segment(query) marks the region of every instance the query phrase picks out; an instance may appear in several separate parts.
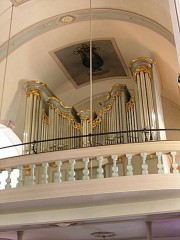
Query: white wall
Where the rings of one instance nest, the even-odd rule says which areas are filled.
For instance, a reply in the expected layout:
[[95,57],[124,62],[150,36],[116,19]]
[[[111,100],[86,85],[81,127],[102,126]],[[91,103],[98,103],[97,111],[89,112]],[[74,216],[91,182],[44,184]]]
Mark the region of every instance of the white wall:
[[[163,97],[162,98],[162,103],[164,118],[165,124],[165,128],[179,128],[180,130],[180,107],[177,105],[173,103],[167,99]],[[180,131],[167,131],[167,139],[170,140],[180,140]]]

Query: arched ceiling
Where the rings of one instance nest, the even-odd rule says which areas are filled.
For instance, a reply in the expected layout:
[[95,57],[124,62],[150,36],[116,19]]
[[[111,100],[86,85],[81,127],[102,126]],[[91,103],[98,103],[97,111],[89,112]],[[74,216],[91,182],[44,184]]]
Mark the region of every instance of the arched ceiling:
[[[0,80],[1,98],[3,88],[3,101],[1,113],[1,120],[6,122],[11,120],[16,125],[17,131],[22,136],[23,126],[21,122],[24,114],[25,99],[24,84],[27,80],[38,80],[46,83],[63,102],[68,105],[79,105],[89,97],[89,84],[76,89],[64,72],[55,62],[50,53],[56,49],[62,49],[70,45],[89,40],[90,36],[90,0],[78,0],[74,1],[68,0],[31,0],[27,1],[17,0],[0,0],[0,27],[1,31],[0,46],[0,78],[3,79],[7,52],[7,44],[11,12],[11,4],[16,2],[13,12],[11,34],[11,39],[9,43],[9,54],[7,64],[7,70],[4,84]],[[179,92],[176,84],[178,71],[179,71],[173,37],[170,15],[169,11],[168,0],[151,0],[147,1],[141,0],[92,0],[92,33],[93,39],[113,39],[117,45],[118,51],[121,55],[127,69],[131,61],[140,56],[147,56],[156,60],[161,81],[162,95],[178,105]],[[108,90],[113,84],[121,80],[115,77],[94,83],[93,88],[93,94],[97,95]],[[121,82],[127,84],[129,88],[133,88],[134,83],[129,74],[129,78],[122,78]],[[74,17],[73,23],[62,23],[61,18],[66,15]],[[20,120],[19,113],[22,117]]]

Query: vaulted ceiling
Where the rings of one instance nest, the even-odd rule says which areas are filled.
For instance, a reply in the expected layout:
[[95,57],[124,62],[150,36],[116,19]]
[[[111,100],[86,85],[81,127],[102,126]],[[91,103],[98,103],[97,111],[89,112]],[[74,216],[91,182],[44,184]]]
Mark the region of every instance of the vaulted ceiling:
[[[90,16],[92,20],[91,28],[92,32],[92,38],[98,40],[110,39],[114,41],[116,46],[116,50],[128,72],[128,77],[121,77],[116,76],[107,78],[103,78],[93,83],[93,95],[96,96],[109,90],[112,85],[118,82],[125,83],[129,88],[133,88],[134,84],[129,71],[129,63],[134,59],[140,56],[147,56],[152,58],[156,61],[159,74],[161,80],[162,96],[163,96],[176,104],[180,104],[177,83],[178,65],[169,9],[168,0],[151,0],[147,1],[141,0],[91,0],[92,11],[90,13],[90,0],[85,0],[67,1],[61,0],[31,0],[27,1],[21,0],[0,0],[0,27],[1,31],[0,44],[0,97],[2,102],[1,117],[1,122],[13,122],[20,137],[22,136],[22,120],[24,115],[25,99],[24,83],[29,80],[34,80],[45,82],[58,97],[67,105],[74,105],[80,108],[89,98],[89,83],[76,88],[62,66],[58,65],[54,58],[52,57],[52,53],[58,49],[62,49],[80,43],[89,41],[90,37]],[[11,10],[12,3],[14,4],[12,16],[12,25],[10,30]],[[10,38],[7,58],[7,52],[9,33],[10,31]],[[6,75],[5,72],[6,58],[7,62]],[[76,67],[72,65],[70,68]]]
[[[23,134],[23,122],[25,107],[25,97],[24,85],[27,80],[34,80],[45,82],[58,97],[67,105],[74,105],[80,108],[84,103],[88,101],[90,88],[88,83],[77,88],[69,78],[63,67],[58,64],[52,56],[52,52],[83,42],[89,41],[90,37],[90,19],[92,16],[92,38],[98,40],[111,39],[115,42],[116,50],[127,71],[128,77],[121,77],[116,76],[107,78],[103,78],[93,83],[93,95],[96,96],[109,90],[113,84],[118,82],[125,83],[130,89],[134,87],[134,83],[129,70],[129,63],[134,59],[140,56],[148,56],[156,61],[159,75],[161,82],[162,96],[175,104],[180,105],[180,97],[177,85],[177,75],[179,71],[168,3],[168,0],[91,0],[92,11],[90,11],[90,0],[0,0],[0,100],[1,104],[0,123],[6,123],[10,122],[21,139]],[[113,239],[144,239],[146,235],[146,230],[144,220],[129,222],[120,221],[115,223],[110,222],[106,223],[99,222],[82,225],[73,226],[66,228],[65,226],[25,231],[25,240],[37,239],[41,240],[56,239],[96,239],[90,235],[94,231],[114,231],[117,236]],[[179,218],[168,219],[154,219],[154,236],[158,239],[166,239],[164,236],[171,236],[167,239],[178,239],[179,233]],[[16,239],[16,233],[14,229],[11,231],[5,231],[0,233],[0,239]],[[12,14],[11,10],[12,2],[14,5]],[[12,17],[12,24],[10,29],[11,15]],[[8,42],[9,36],[10,32],[10,41]],[[70,68],[75,68],[73,64]]]

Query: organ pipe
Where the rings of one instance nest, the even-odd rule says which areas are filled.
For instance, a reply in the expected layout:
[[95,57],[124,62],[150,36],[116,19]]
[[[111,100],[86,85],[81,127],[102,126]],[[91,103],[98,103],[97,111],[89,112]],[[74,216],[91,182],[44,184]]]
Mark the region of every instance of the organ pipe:
[[131,72],[134,77],[136,84],[136,91],[138,95],[138,103],[137,107],[139,108],[138,111],[140,116],[138,125],[143,129],[150,129],[150,131],[145,132],[146,136],[143,135],[141,140],[145,140],[146,137],[148,141],[153,140],[155,140],[153,136],[154,136],[153,131],[156,127],[156,123],[155,120],[157,117],[157,112],[155,112],[155,103],[153,97],[153,91],[154,93],[153,84],[154,86],[153,81],[154,81],[152,72],[153,64],[153,60],[149,58],[145,57],[140,57],[140,58],[133,60],[131,64],[130,63],[130,68]]
[[[153,131],[159,124],[157,110],[161,107],[156,107],[154,97],[157,99],[157,93],[154,89],[153,69],[154,64],[151,59],[144,57],[140,57],[140,58],[133,60],[130,65],[130,69],[135,81],[135,88],[130,90],[129,91],[125,84],[115,84],[106,95],[97,99],[100,105],[100,109],[98,113],[93,113],[92,126],[92,134],[104,134],[102,135],[70,139],[62,139],[62,138],[75,136],[76,137],[89,134],[91,129],[90,122],[90,110],[83,110],[78,113],[74,107],[65,106],[46,85],[40,82],[32,81],[27,82],[25,87],[26,91],[26,104],[25,115],[24,138],[24,143],[30,142],[43,141],[37,147],[37,152],[53,151],[81,147],[86,147],[92,145],[99,145],[135,142],[158,140],[155,133]],[[24,153],[28,154],[32,152],[33,146],[29,144],[24,146]],[[139,129],[143,129],[141,133],[137,132],[132,132]]]

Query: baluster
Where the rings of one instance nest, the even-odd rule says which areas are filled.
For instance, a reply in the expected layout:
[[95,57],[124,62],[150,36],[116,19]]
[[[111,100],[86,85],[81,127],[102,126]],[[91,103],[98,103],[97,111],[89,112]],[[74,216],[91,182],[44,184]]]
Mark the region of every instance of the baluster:
[[42,170],[41,179],[40,183],[43,184],[47,184],[48,182],[48,170],[49,164],[47,163],[42,163]]
[[61,180],[62,176],[61,171],[62,161],[56,161],[55,163],[57,167],[57,170],[54,175],[54,182],[57,183],[62,182],[62,178]]
[[72,160],[69,160],[70,167],[69,174],[69,181],[75,181],[75,175],[74,166],[76,162],[73,158]]
[[17,178],[18,184],[17,182],[17,187],[19,187],[23,186],[23,168],[24,170],[23,166],[18,166],[17,168],[19,171],[19,177]]
[[172,163],[173,173],[179,173],[178,166],[178,164],[176,162],[176,152],[171,152],[172,159]]
[[145,222],[146,226],[147,238],[145,239],[149,240],[152,240],[153,239],[152,236],[152,222],[148,221],[149,222]]
[[84,165],[83,174],[83,180],[89,180],[89,172],[88,168],[89,158],[83,158]]
[[160,174],[164,173],[163,165],[162,160],[162,152],[156,152],[156,155],[158,159],[157,167],[158,169],[158,174]]
[[34,185],[35,183],[35,168],[36,168],[35,164],[31,164],[29,165],[31,170],[30,172],[30,176],[28,177],[29,181],[28,184],[30,185]]
[[133,167],[131,163],[132,158],[132,154],[126,154],[127,160],[128,158],[127,171],[127,176],[132,176],[133,174]]
[[111,155],[112,161],[113,159],[112,173],[112,177],[118,177],[118,166],[117,165],[118,155]]
[[148,166],[146,161],[147,157],[147,153],[141,153],[140,156],[141,154],[142,162],[142,166],[141,164],[142,170],[142,175],[147,175],[148,173]]
[[102,167],[103,160],[103,156],[99,156],[98,158],[97,156],[97,160],[99,165],[97,169],[97,174],[98,172],[97,177],[99,179],[104,178],[104,171]]
[[6,181],[5,189],[7,189],[11,188],[11,168],[7,168],[6,170],[8,173],[8,175]]

